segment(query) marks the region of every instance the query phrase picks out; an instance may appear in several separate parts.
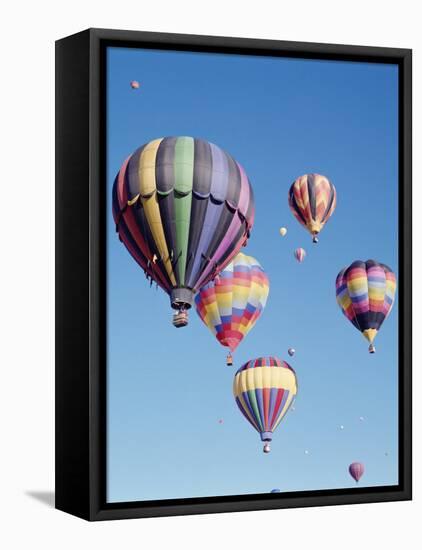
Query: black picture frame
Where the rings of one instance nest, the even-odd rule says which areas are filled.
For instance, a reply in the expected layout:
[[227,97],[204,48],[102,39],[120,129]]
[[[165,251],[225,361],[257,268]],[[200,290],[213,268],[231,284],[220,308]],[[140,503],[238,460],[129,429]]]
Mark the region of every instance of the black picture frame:
[[[404,49],[308,43],[99,29],[89,29],[56,42],[56,508],[88,520],[99,520],[208,513],[405,500],[412,499],[412,404],[411,400],[412,320],[411,211],[412,117],[412,50]],[[105,179],[105,49],[112,46],[269,56],[398,64],[399,70],[399,386],[399,485],[393,486],[285,493],[180,499],[106,504],[106,416],[105,341],[106,335],[105,194],[102,190]]]

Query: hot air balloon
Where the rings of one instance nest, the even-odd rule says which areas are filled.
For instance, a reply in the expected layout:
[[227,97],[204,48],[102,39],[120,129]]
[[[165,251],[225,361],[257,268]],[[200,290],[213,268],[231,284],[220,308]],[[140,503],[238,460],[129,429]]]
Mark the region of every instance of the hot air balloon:
[[185,326],[188,322],[187,311],[191,306],[195,292],[215,277],[237,254],[248,239],[254,218],[254,203],[252,189],[243,168],[228,154],[215,145],[199,139],[188,137],[167,137],[154,140],[140,147],[124,162],[116,178],[113,189],[113,214],[120,240],[144,271],[150,283],[154,282],[170,295],[171,307],[177,310],[174,326]]
[[239,368],[235,375],[233,387],[233,391],[236,402],[242,414],[259,433],[264,445],[263,452],[269,454],[273,433],[287,412],[297,392],[297,383],[295,371],[286,362],[274,357],[262,357],[249,361]]
[[293,348],[289,348],[288,351],[289,356],[291,356],[291,357],[295,355],[295,349]]
[[297,220],[309,231],[313,238],[314,243],[318,242],[318,235],[334,211],[336,204],[336,190],[334,186],[325,176],[317,174],[306,174],[296,179],[293,183],[290,188],[288,197],[290,209]]
[[296,250],[295,248],[294,255],[295,257],[298,262],[301,263],[303,262],[306,256],[306,251],[302,248],[297,248]]
[[281,227],[279,231],[281,236],[284,237],[287,233],[287,228],[283,227]]
[[363,261],[357,260],[348,267],[341,270],[336,279],[336,293],[337,301],[344,314],[369,342],[369,352],[374,354],[375,350],[373,342],[383,322],[390,312],[393,304],[396,288],[396,279],[392,270],[384,264],[379,263],[373,260]]
[[139,89],[140,87],[140,83],[138,81],[134,80],[133,79],[130,83],[131,88],[134,89]]
[[349,467],[349,472],[350,474],[356,482],[357,484],[364,473],[364,466],[362,463],[358,462],[353,462]]
[[195,298],[195,302],[197,313],[205,324],[216,337],[220,344],[231,349],[227,359],[228,366],[233,363],[232,354],[246,335],[252,328],[260,316],[265,306],[269,291],[269,282],[267,276],[256,259],[240,252],[227,267],[219,273],[218,278],[201,288]]

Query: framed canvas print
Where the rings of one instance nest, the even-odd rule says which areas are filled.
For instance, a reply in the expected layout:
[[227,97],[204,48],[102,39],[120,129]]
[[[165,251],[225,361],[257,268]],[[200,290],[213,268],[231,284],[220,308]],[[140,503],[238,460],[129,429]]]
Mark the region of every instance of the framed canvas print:
[[402,500],[411,499],[411,50],[91,29],[56,42],[56,258],[56,507],[69,513],[92,520]]

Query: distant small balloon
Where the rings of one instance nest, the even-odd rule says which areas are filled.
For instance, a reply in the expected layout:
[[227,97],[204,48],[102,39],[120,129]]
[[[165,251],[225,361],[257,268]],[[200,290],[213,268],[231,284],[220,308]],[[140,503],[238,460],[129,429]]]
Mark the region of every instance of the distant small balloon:
[[344,429],[344,425],[340,425],[340,430],[343,430]]
[[275,488],[271,490],[271,493],[280,493],[281,491],[280,489],[276,488]]
[[289,356],[294,356],[295,354],[295,349],[293,348],[289,348],[288,351]]
[[284,237],[287,233],[287,228],[285,227],[281,227],[279,231],[281,236]]
[[364,417],[362,416],[360,416],[359,419],[360,421],[364,421]]
[[308,455],[310,453],[308,452],[310,451],[306,450],[305,449],[304,454]]
[[138,81],[134,80],[130,82],[130,85],[132,89],[139,89],[140,87],[140,83]]
[[299,263],[302,263],[304,260],[306,256],[306,251],[302,248],[298,248],[294,251],[294,255],[296,259]]
[[353,479],[358,483],[360,479],[364,473],[364,465],[359,462],[355,462],[349,465],[349,472]]
[[219,419],[218,422],[220,424],[224,423],[223,422],[223,419]]

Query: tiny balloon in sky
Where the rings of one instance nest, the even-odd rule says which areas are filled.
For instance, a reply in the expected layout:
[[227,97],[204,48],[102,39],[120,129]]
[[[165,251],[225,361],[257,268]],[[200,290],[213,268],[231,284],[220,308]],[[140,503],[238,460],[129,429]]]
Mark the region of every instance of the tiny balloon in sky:
[[306,256],[306,251],[302,248],[296,248],[294,252],[294,256],[299,263],[302,263],[304,260]]

